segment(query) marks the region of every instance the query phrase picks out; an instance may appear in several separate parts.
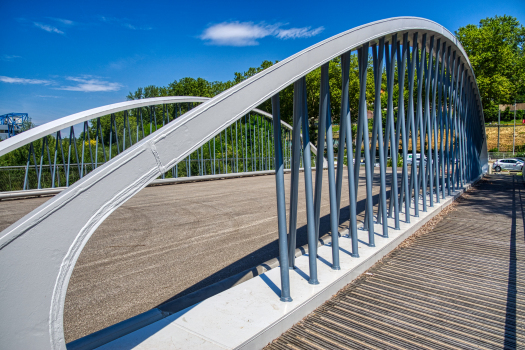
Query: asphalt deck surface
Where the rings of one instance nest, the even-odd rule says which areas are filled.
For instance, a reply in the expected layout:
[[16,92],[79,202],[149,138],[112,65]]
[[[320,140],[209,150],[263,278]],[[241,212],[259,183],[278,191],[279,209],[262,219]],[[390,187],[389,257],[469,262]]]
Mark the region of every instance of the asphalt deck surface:
[[525,283],[523,278],[525,269],[525,216],[524,211],[525,189],[521,176],[489,175],[442,213],[433,219],[391,253],[300,322],[271,343],[266,349],[485,349],[510,349],[525,348]]
[[[162,186],[147,187],[111,214],[94,233],[80,255],[71,278],[66,297],[64,317],[65,339],[69,342],[149,310],[169,300],[178,298],[272,259],[278,255],[277,234],[277,214],[274,176],[269,175]],[[0,232],[49,199],[50,197],[0,201]],[[300,173],[297,245],[306,245],[306,211],[304,195],[304,176]],[[329,207],[327,171],[324,171],[320,234],[329,233]],[[345,167],[342,195],[340,229],[348,227],[348,182]],[[358,220],[363,220],[365,191],[364,167],[358,192]],[[373,192],[377,204],[379,188],[379,177],[377,168]],[[287,209],[289,204],[290,175],[285,175]]]

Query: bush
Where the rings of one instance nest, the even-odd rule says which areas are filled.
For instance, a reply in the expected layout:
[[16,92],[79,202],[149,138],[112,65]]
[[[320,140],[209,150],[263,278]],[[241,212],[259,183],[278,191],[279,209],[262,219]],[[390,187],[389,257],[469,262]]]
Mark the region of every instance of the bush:
[[[398,167],[402,167],[403,165],[403,161],[402,157],[398,157],[397,166]],[[392,167],[393,162],[391,158],[387,160],[387,167]]]

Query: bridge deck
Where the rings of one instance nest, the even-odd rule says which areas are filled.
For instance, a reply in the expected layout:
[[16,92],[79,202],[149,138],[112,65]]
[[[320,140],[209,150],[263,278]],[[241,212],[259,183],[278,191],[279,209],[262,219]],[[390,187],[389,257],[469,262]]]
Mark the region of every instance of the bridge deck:
[[[275,176],[258,176],[215,181],[189,183],[180,185],[147,187],[119,208],[104,221],[85,246],[74,269],[67,292],[64,318],[66,343],[151,309],[171,299],[175,299],[200,289],[278,256],[275,187]],[[45,197],[0,202],[0,231],[4,229],[49,199]],[[299,188],[298,223],[298,246],[306,244],[306,220],[303,176],[301,173]],[[325,170],[321,211],[321,234],[329,232],[329,208],[327,175]],[[342,195],[341,228],[348,226],[348,188],[345,184]],[[365,204],[364,171],[362,171],[358,196],[358,217],[362,220]],[[288,192],[290,176],[286,175],[286,188]],[[374,186],[374,194],[379,193],[379,186]],[[380,179],[376,171],[376,183]]]
[[266,349],[377,349],[394,348],[398,349],[451,348],[515,349],[525,347],[525,300],[523,275],[525,270],[524,212],[523,203],[525,196],[523,183],[519,177],[501,176],[489,176],[442,214],[434,219],[371,269],[269,345]]

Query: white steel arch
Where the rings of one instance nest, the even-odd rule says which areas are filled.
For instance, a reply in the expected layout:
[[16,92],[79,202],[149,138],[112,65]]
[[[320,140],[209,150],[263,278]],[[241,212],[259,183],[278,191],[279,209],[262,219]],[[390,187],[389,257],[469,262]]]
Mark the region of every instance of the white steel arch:
[[[465,52],[453,34],[440,25],[427,19],[408,17],[401,17],[382,20],[354,28],[325,40],[290,57],[203,103],[133,146],[103,166],[98,168],[59,195],[51,199],[1,233],[0,242],[0,305],[3,321],[0,327],[0,343],[7,348],[18,349],[46,348],[65,349],[63,330],[63,308],[69,279],[79,255],[91,235],[105,218],[154,179],[198,148],[217,133],[289,85],[330,60],[364,44],[393,33],[428,33],[447,42],[468,65],[467,74],[475,84],[475,77]],[[474,86],[478,109],[482,111],[478,88]],[[482,155],[482,163],[486,157],[486,145]],[[481,111],[479,123],[484,123]],[[112,111],[99,111],[104,115]]]

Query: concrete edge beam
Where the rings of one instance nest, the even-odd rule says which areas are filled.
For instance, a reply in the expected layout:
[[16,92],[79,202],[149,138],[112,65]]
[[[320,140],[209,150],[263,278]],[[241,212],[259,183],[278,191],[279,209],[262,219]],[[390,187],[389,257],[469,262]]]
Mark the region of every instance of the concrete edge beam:
[[[199,176],[162,179],[156,179],[151,182],[148,187],[160,185],[167,185],[184,183],[206,181],[235,178],[256,176],[271,175],[275,174],[275,170],[270,170],[266,171],[261,171],[237,173],[221,174]],[[0,200],[35,197],[56,195],[67,189],[67,187],[58,187],[56,188],[38,189],[14,191],[0,192]],[[285,169],[284,172],[289,173],[291,169]],[[304,167],[299,170],[304,172]],[[311,169],[315,171],[315,168]],[[326,169],[325,165],[324,169]]]

